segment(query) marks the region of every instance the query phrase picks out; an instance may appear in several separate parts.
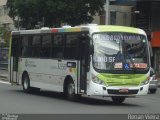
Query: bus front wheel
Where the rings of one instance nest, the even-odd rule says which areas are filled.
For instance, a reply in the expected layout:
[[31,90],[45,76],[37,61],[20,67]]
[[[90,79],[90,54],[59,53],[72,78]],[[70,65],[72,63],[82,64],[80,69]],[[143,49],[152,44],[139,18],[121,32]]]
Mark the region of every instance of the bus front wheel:
[[124,102],[125,98],[126,97],[114,96],[113,95],[112,100],[115,104],[120,104]]
[[26,73],[23,78],[22,84],[23,88],[23,90],[25,93],[29,93],[31,91],[30,82],[30,81],[29,77]]

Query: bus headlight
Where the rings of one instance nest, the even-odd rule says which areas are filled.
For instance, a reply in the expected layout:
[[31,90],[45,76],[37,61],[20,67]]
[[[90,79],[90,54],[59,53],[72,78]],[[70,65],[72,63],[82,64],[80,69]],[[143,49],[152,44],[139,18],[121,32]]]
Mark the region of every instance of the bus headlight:
[[142,84],[139,85],[145,85],[149,83],[149,81],[150,77],[147,78],[147,79],[140,83]]
[[101,80],[97,77],[93,75],[92,76],[92,81],[97,84],[104,85],[105,85],[104,81]]

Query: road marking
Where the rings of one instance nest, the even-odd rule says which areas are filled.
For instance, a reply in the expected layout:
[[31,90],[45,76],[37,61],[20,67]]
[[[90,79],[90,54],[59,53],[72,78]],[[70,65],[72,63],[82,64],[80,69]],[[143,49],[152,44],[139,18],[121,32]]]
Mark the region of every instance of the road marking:
[[5,84],[11,84],[11,83],[3,81],[0,80],[0,83]]

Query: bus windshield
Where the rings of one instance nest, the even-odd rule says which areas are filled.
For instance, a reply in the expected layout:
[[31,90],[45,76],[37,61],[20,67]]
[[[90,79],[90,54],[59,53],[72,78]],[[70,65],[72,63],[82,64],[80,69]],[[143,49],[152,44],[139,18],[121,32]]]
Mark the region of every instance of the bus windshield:
[[128,33],[114,33],[110,32],[108,33],[99,33],[93,34],[93,43],[94,47],[93,62],[93,67],[97,70],[104,71],[108,70],[109,71],[117,70],[122,71],[132,71],[134,70],[138,72],[141,71],[147,70],[147,69],[149,66],[149,54],[147,44],[147,40],[145,36],[144,35]]

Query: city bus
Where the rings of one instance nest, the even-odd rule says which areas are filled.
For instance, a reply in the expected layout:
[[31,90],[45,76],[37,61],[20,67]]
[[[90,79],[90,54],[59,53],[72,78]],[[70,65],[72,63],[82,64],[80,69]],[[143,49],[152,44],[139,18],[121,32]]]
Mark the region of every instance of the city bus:
[[9,79],[12,84],[18,85],[22,85],[23,91],[27,93],[42,89],[58,92],[62,92],[70,100],[74,100],[81,95],[92,96],[111,97],[114,103],[119,104],[129,97],[135,97],[139,95],[146,95],[148,92],[150,73],[150,55],[149,44],[145,33],[143,30],[136,28],[120,26],[104,25],[82,25],[82,26],[54,28],[47,28],[28,30],[13,31],[10,44],[9,59]]

